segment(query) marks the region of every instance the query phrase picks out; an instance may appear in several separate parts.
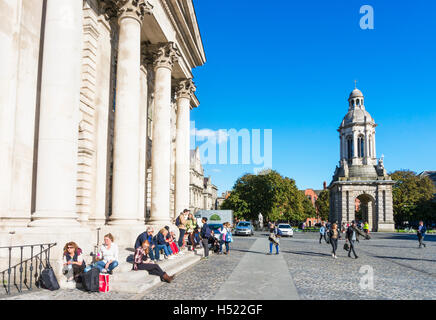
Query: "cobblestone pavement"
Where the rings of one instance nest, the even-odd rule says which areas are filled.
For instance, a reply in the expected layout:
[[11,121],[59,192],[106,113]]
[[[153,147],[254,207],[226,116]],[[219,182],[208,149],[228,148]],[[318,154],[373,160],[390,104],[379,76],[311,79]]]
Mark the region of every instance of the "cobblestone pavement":
[[[231,245],[231,253],[228,255],[219,255],[211,254],[208,261],[200,261],[178,275],[171,284],[163,283],[154,288],[149,292],[140,295],[111,292],[105,293],[89,293],[78,289],[66,290],[59,290],[51,292],[47,290],[37,290],[29,293],[8,297],[7,300],[126,300],[135,299],[152,300],[169,299],[198,300],[211,299],[216,293],[219,288],[225,281],[245,254],[244,250],[248,250],[255,241],[253,238],[241,238],[235,237],[236,241]],[[0,296],[0,300],[6,296]]]
[[160,286],[154,289],[141,298],[145,300],[177,299],[190,300],[204,300],[213,299],[216,294],[223,283],[227,280],[231,273],[236,267],[245,253],[253,244],[256,239],[250,238],[246,238],[234,237],[235,241],[231,246],[229,255],[210,255],[209,260],[205,261],[201,261],[179,275],[175,279],[170,286]]
[[[332,250],[330,245],[325,243],[319,244],[319,236],[315,234],[297,234],[293,239],[282,239],[280,247],[282,253],[288,264],[289,269],[301,299],[331,300],[360,299],[399,299],[403,300],[414,299],[436,299],[436,236],[426,236],[427,248],[419,249],[416,235],[386,234],[372,234],[372,240],[361,240],[356,246],[357,259],[347,258],[347,252],[343,250],[344,240],[339,241],[337,253],[338,259],[333,259],[331,255]],[[359,287],[362,277],[366,272],[359,273],[362,266],[371,266],[374,271],[374,290],[364,290]]]
[[[342,248],[345,241],[339,240],[337,259],[331,258],[331,246],[325,243],[319,244],[317,233],[296,233],[294,238],[282,239],[280,245],[281,255],[285,260],[301,299],[318,300],[373,299],[436,299],[436,236],[426,236],[427,248],[419,249],[416,235],[398,234],[373,234],[371,240],[362,240],[355,246],[359,259],[348,258],[347,253]],[[198,300],[212,299],[253,244],[256,238],[246,238],[236,237],[232,246],[230,255],[211,255],[208,261],[201,261],[178,275],[171,285],[164,283],[141,295],[123,294],[112,292],[103,294],[95,293],[91,294],[78,290],[38,291],[9,298],[16,300],[20,299],[59,300],[120,300],[135,299],[152,300],[169,299]],[[370,266],[374,271],[374,289],[362,289],[359,285],[364,274],[359,272],[362,266]],[[266,237],[265,233],[257,233],[256,237]],[[257,297],[261,299],[268,297]]]

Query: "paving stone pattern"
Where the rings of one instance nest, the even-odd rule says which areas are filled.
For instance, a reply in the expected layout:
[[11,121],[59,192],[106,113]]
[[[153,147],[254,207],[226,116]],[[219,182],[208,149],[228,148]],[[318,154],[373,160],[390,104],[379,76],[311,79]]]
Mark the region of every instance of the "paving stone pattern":
[[[340,300],[355,299],[359,300],[398,299],[404,300],[415,299],[436,299],[436,235],[426,236],[427,248],[419,249],[416,235],[398,234],[372,234],[372,240],[361,240],[356,249],[359,259],[347,258],[347,252],[343,250],[344,240],[339,240],[338,259],[333,259],[331,255],[331,246],[325,243],[319,244],[317,233],[296,233],[294,238],[282,239],[280,244],[281,256],[285,259],[300,299],[313,300]],[[50,292],[46,290],[10,297],[8,299],[73,300],[113,300],[139,299],[148,300],[168,299],[201,300],[212,299],[242,259],[252,246],[256,238],[246,238],[236,237],[229,255],[211,255],[209,260],[199,262],[178,275],[172,284],[163,283],[147,292],[139,295],[121,294],[115,292],[90,294],[79,290],[61,290]],[[359,285],[364,274],[359,273],[362,266],[371,266],[374,271],[374,290],[362,289]],[[265,233],[257,233],[255,237],[266,237]],[[269,297],[256,297],[261,300]]]
[[[345,241],[339,240],[337,255],[339,259],[333,259],[331,255],[332,247],[324,242],[320,245],[318,241],[319,236],[315,234],[297,234],[294,239],[281,241],[281,251],[288,263],[289,269],[301,299],[318,300],[337,300],[362,299],[369,300],[398,299],[402,300],[419,299],[436,299],[436,236],[426,236],[427,248],[418,249],[417,235],[377,234],[373,234],[371,240],[362,240],[355,246],[358,259],[348,258],[347,253],[343,248]],[[374,271],[374,290],[362,290],[360,286],[361,279],[364,274],[359,272],[362,266],[371,266]]]

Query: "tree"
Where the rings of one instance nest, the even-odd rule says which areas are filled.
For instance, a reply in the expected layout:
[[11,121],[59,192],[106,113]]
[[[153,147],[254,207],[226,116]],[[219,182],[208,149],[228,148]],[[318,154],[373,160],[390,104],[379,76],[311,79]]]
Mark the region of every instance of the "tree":
[[434,221],[436,218],[436,209],[434,203],[434,198],[435,188],[433,183],[430,178],[417,176],[415,172],[408,170],[399,170],[390,174],[391,178],[396,182],[392,189],[393,199],[393,203],[394,219],[397,224],[401,224],[405,221],[416,221],[420,220],[429,221]]
[[246,174],[237,180],[228,199],[224,201],[222,208],[233,210],[236,216],[250,220],[257,220],[259,212],[261,212],[265,220],[273,221],[280,220],[302,221],[311,212],[309,208],[303,204],[306,199],[303,193],[299,191],[294,180],[286,177],[282,177],[279,173],[273,170],[265,170],[256,175],[250,174]]
[[320,217],[323,221],[327,221],[329,217],[330,207],[330,194],[329,190],[323,190],[319,195],[315,203],[315,205],[318,211],[318,213]]

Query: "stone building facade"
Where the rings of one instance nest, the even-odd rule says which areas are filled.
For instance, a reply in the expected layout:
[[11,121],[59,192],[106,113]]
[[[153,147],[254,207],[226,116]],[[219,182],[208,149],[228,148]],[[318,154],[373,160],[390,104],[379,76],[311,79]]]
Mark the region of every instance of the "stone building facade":
[[202,41],[192,0],[0,0],[0,70],[0,220],[0,245],[27,244],[77,240],[85,251],[94,243],[96,227],[118,235],[118,243],[128,245],[146,225],[163,226],[174,222],[175,213],[189,207],[190,185],[190,111],[200,105],[195,93],[192,70],[206,62]]
[[372,231],[394,231],[393,209],[392,202],[392,187],[394,183],[386,172],[383,162],[383,157],[377,161],[375,132],[376,124],[370,114],[366,111],[364,97],[361,91],[356,88],[350,95],[348,112],[344,118],[338,130],[340,141],[340,161],[333,176],[333,180],[329,186],[330,194],[330,221],[347,222],[355,220],[356,208],[356,198],[360,201],[360,207],[362,219],[368,222]]
[[204,177],[204,170],[202,166],[200,156],[199,149],[198,146],[195,150],[191,150],[191,154],[190,185],[190,204],[189,209],[193,214],[199,210],[217,210],[217,194],[218,188],[211,183],[211,177]]

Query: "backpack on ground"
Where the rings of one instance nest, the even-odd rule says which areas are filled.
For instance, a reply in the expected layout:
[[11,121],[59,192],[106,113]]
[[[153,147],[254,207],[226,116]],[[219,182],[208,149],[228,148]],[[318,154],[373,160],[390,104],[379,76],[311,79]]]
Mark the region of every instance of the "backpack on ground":
[[82,275],[82,283],[84,290],[91,292],[99,292],[100,283],[99,280],[100,270],[97,268],[91,268],[90,270]]
[[37,283],[40,288],[42,288],[47,289],[51,291],[58,290],[60,287],[54,272],[52,268],[48,263],[47,265],[41,273]]

